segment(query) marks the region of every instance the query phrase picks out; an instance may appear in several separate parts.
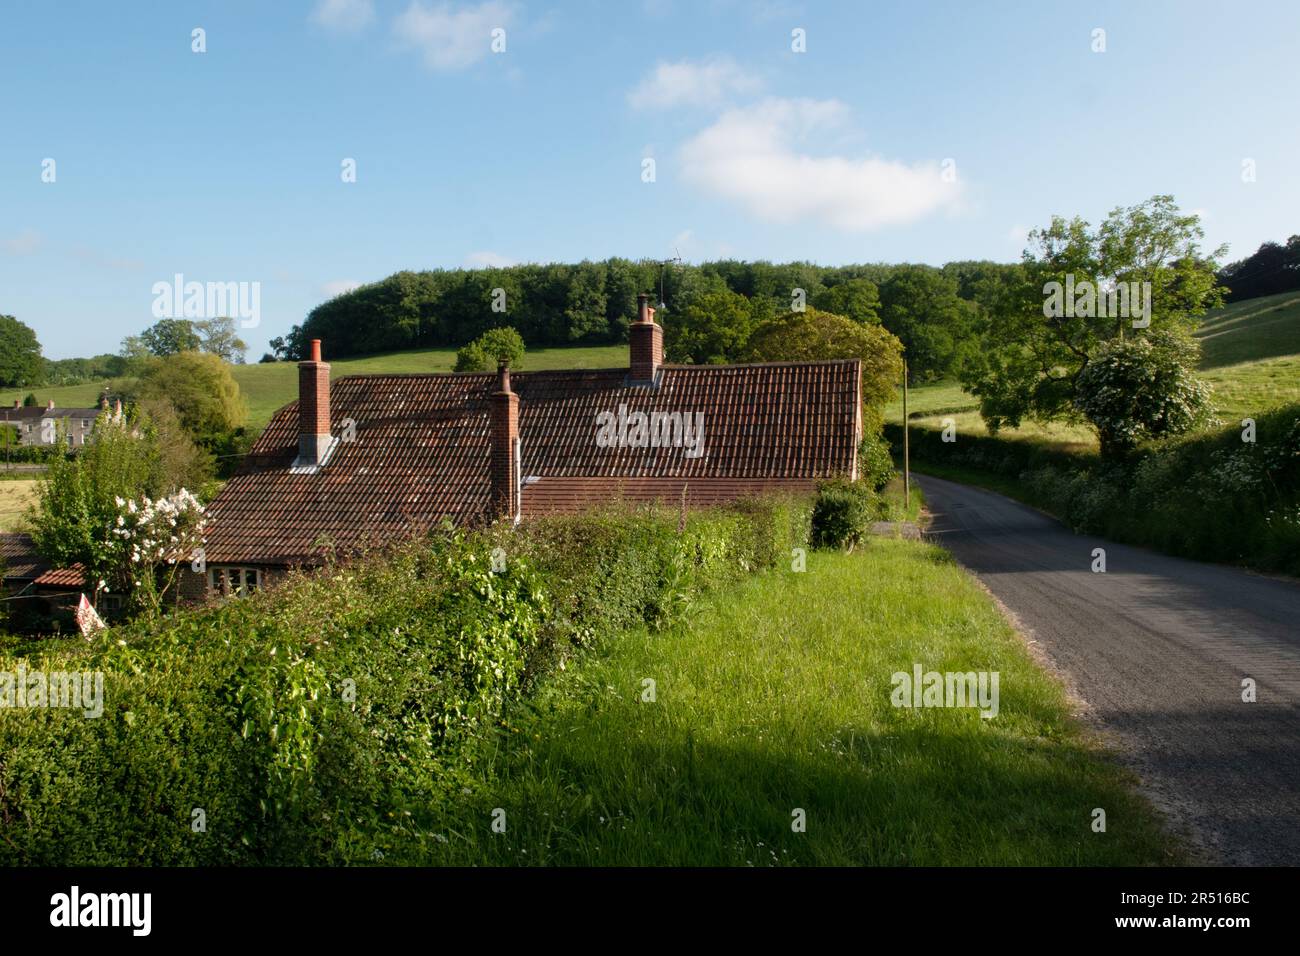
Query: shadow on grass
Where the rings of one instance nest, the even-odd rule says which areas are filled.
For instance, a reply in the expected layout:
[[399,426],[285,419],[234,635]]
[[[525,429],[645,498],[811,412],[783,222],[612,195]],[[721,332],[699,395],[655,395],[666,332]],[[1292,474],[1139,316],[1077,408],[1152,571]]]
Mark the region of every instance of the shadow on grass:
[[[885,732],[840,727],[815,736],[820,753],[788,757],[772,739],[697,742],[689,732],[644,729],[629,741],[594,727],[579,727],[510,757],[500,776],[444,815],[437,825],[453,836],[421,862],[492,865],[1136,865],[1180,862],[1149,808],[1119,782],[1124,776],[1081,744],[1013,738],[975,720],[952,731],[917,727]],[[1107,833],[1092,832],[1093,809],[1106,810]],[[491,831],[492,812],[505,810],[505,833]]]

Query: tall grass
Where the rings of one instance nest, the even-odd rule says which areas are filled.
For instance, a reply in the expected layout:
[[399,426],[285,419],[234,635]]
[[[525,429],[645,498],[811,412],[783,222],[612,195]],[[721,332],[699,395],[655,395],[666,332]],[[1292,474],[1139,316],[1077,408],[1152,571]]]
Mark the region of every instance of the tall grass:
[[[550,682],[526,712],[518,712],[452,804],[428,822],[436,835],[421,862],[466,865],[760,866],[787,865],[1129,865],[1165,863],[1179,859],[1154,812],[1133,793],[1129,776],[1095,748],[1072,719],[1060,688],[1031,661],[1024,647],[978,587],[938,549],[921,543],[878,539],[853,554],[813,552],[802,574],[783,566],[708,599],[697,614],[657,634],[641,628]],[[917,664],[938,671],[999,671],[1001,711],[989,720],[968,709],[899,709],[890,705],[891,675]],[[1098,806],[1108,811],[1107,833],[1091,832],[1091,813]],[[794,827],[801,811],[807,829]]]

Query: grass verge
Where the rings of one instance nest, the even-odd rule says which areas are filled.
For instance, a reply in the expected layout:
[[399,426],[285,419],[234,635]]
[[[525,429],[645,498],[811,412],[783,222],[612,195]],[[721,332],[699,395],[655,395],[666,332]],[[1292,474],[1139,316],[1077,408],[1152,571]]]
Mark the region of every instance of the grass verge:
[[[813,552],[804,574],[781,569],[758,576],[702,603],[692,617],[658,634],[643,629],[626,634],[551,681],[478,763],[470,790],[436,819],[428,862],[449,864],[650,865],[1134,865],[1179,862],[1182,856],[1123,770],[1093,744],[1071,716],[1061,688],[1032,662],[1024,646],[978,586],[941,550],[928,544],[875,538],[856,554]],[[927,671],[998,671],[1001,711],[991,720],[965,708],[896,709],[890,702],[892,673],[910,671],[917,662]],[[1106,808],[1108,832],[1094,834],[1090,825],[1096,807]],[[806,816],[806,833],[791,826],[799,809]],[[493,832],[494,813],[506,831]]]

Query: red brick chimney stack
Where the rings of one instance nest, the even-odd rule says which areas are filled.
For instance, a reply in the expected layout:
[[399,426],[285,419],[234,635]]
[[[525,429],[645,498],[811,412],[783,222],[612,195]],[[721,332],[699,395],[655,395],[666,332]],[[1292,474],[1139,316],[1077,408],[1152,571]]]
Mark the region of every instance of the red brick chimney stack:
[[299,363],[299,453],[297,465],[321,465],[331,445],[330,392],[330,366],[322,360],[321,343],[320,339],[312,339],[310,359]]
[[638,295],[638,318],[630,327],[630,381],[638,383],[652,383],[663,360],[662,329],[653,319],[655,309],[650,306],[648,294],[643,293]]
[[491,513],[494,518],[517,521],[520,513],[520,483],[519,396],[511,390],[509,364],[500,360],[498,367],[498,383],[490,402],[490,473]]

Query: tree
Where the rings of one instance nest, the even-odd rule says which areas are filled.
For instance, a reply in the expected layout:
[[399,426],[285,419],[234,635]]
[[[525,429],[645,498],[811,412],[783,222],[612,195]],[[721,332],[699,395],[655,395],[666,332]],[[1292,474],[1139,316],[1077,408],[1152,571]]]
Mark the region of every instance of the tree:
[[753,318],[749,300],[729,289],[724,280],[717,276],[702,276],[692,283],[675,301],[673,307],[663,321],[665,351],[672,361],[700,364],[718,364],[733,361],[743,353],[753,328]]
[[247,416],[246,406],[228,365],[215,355],[188,351],[150,359],[137,379],[123,388],[127,398],[138,401],[155,400],[169,403],[175,410],[183,427],[195,442],[205,448],[214,449],[229,439],[231,433],[242,426]]
[[857,323],[845,317],[808,308],[802,312],[790,312],[761,323],[750,340],[750,357],[757,361],[820,361],[858,357],[862,364],[863,437],[859,449],[859,475],[875,488],[883,487],[894,474],[888,443],[883,436],[883,408],[895,395],[903,373],[903,347],[897,337],[879,325]]
[[875,283],[865,279],[851,279],[832,286],[814,296],[812,303],[817,309],[843,316],[861,324],[878,324],[880,320],[879,310],[881,303],[879,290]]
[[564,314],[567,335],[570,341],[589,340],[607,334],[609,326],[606,316],[605,272],[603,268],[585,260],[575,268],[570,281]]
[[[1198,246],[1203,234],[1197,215],[1181,215],[1171,196],[1156,196],[1137,206],[1114,209],[1097,230],[1081,219],[1054,217],[1050,226],[1033,232],[1012,288],[1006,289],[981,322],[979,350],[963,370],[962,383],[980,399],[981,413],[992,432],[1005,425],[1018,426],[1026,416],[1040,421],[1078,417],[1078,379],[1103,344],[1135,332],[1134,321],[1154,332],[1163,329],[1190,331],[1204,311],[1222,302],[1222,291],[1215,279],[1216,260],[1224,250],[1205,255]],[[1118,308],[1120,285],[1128,292],[1128,309]],[[1100,297],[1097,291],[1115,288],[1115,297]]]
[[215,355],[232,364],[244,364],[247,345],[237,334],[235,319],[231,317],[220,317],[195,322],[193,327],[200,340],[199,349],[203,352]]
[[166,318],[160,320],[141,334],[140,341],[150,354],[158,357],[174,355],[186,351],[197,351],[202,343],[192,321],[184,319]]
[[40,384],[44,365],[40,346],[35,331],[12,315],[0,315],[0,385],[11,387]]
[[973,305],[957,296],[957,282],[935,269],[927,266],[906,265],[896,268],[880,287],[881,323],[904,343],[910,378],[919,382],[932,381],[953,376],[959,371],[971,350],[975,313]]
[[495,371],[499,361],[506,360],[512,368],[517,368],[521,365],[525,352],[523,340],[513,327],[500,327],[488,331],[458,351],[454,371],[459,372],[482,371]]
[[119,510],[114,499],[163,494],[166,484],[150,425],[131,412],[119,423],[107,412],[99,413],[91,438],[75,457],[64,454],[52,456],[32,516],[32,536],[39,553],[56,566],[65,567],[78,562],[95,571],[103,570],[103,549]]
[[23,407],[34,407],[41,404],[34,393],[28,393],[23,400]]
[[902,342],[881,326],[860,324],[844,317],[812,309],[801,312],[790,312],[763,323],[754,333],[749,344],[749,354],[753,361],[819,361],[854,358],[862,360],[862,402],[869,408],[880,409],[894,397],[902,376]]
[[1076,379],[1074,405],[1097,430],[1101,454],[1107,458],[1121,458],[1144,439],[1160,438],[1184,433],[1209,420],[1211,387],[1192,373],[1200,357],[1200,344],[1182,331],[1167,329],[1128,339],[1113,339],[1100,345]]

